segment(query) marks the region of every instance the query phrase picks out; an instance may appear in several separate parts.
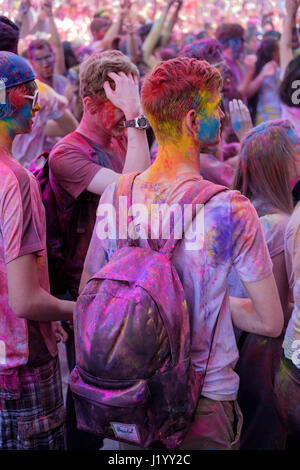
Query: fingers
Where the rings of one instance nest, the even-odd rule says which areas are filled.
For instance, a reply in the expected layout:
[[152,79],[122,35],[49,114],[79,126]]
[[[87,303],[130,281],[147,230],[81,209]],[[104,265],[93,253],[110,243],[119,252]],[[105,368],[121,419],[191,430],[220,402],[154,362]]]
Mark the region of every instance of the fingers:
[[55,322],[54,327],[55,336],[56,340],[57,343],[62,341],[64,344],[68,339],[68,334],[59,322]]
[[107,98],[109,99],[111,95],[113,92],[112,88],[111,87],[109,82],[108,81],[103,84],[103,88],[105,92]]
[[127,75],[123,72],[115,73],[116,72],[112,72],[108,73],[108,76],[115,81],[116,85],[122,78],[122,80],[127,79],[132,80],[133,78],[133,76],[131,74]]
[[230,112],[234,120],[237,121],[241,122],[242,118],[242,109],[243,104],[241,100],[234,99],[231,103],[230,101]]

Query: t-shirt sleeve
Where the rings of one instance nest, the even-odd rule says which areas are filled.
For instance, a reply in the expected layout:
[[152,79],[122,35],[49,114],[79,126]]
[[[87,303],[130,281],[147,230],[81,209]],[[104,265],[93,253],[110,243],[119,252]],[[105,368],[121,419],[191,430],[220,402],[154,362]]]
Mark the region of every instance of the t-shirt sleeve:
[[280,214],[269,214],[271,215],[266,215],[260,218],[260,221],[266,243],[267,243],[269,253],[272,258],[278,255],[284,251],[284,236],[286,228],[288,223],[289,217],[288,215]]
[[37,225],[43,222],[39,220],[38,214],[36,214],[31,196],[30,178],[23,169],[15,175],[13,172],[5,182],[5,189],[1,200],[0,211],[1,229],[3,238],[4,252],[4,257],[6,264],[17,258],[27,254],[33,253],[40,254],[44,249],[43,243],[41,238],[42,228]]
[[231,215],[232,225],[232,244],[233,264],[240,279],[245,282],[255,282],[267,278],[272,272],[273,267],[269,252],[264,238],[258,215],[248,199],[234,191],[232,198],[232,211]]
[[62,144],[57,146],[51,154],[49,163],[51,171],[60,184],[72,197],[76,198],[84,191],[85,191],[94,177],[100,170],[102,166],[92,162],[86,155],[74,147],[66,146]]

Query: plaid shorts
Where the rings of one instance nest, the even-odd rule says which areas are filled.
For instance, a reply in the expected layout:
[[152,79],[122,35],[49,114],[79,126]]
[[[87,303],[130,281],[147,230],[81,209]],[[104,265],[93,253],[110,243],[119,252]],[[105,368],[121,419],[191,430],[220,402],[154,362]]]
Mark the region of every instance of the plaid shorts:
[[59,361],[57,357],[52,359],[47,363],[39,367],[22,366],[0,374],[0,450],[64,450],[64,436],[65,414],[63,402],[62,386]]

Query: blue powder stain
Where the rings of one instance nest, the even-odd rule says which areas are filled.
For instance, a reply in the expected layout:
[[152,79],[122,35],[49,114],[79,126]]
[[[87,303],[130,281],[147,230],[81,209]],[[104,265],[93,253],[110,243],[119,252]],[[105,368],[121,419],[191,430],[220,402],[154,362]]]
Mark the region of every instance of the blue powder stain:
[[212,233],[206,232],[206,239],[208,243],[207,248],[208,252],[212,253],[210,261],[213,266],[218,264],[221,262],[225,263],[232,258],[233,249],[231,241],[232,225],[231,219],[226,209],[222,207],[217,207],[214,211],[215,216],[214,218],[220,222],[214,226]]

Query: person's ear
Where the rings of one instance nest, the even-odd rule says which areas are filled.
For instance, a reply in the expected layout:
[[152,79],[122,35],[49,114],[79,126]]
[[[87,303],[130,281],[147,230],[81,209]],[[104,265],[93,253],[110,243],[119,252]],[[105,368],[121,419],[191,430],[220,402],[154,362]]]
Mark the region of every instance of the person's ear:
[[200,128],[200,120],[195,111],[196,110],[190,110],[187,114],[185,118],[185,122],[187,130],[189,135],[192,136],[198,135]]
[[94,99],[88,96],[88,97],[83,98],[83,102],[85,107],[89,114],[93,115],[96,114],[96,113],[98,109],[97,105]]

